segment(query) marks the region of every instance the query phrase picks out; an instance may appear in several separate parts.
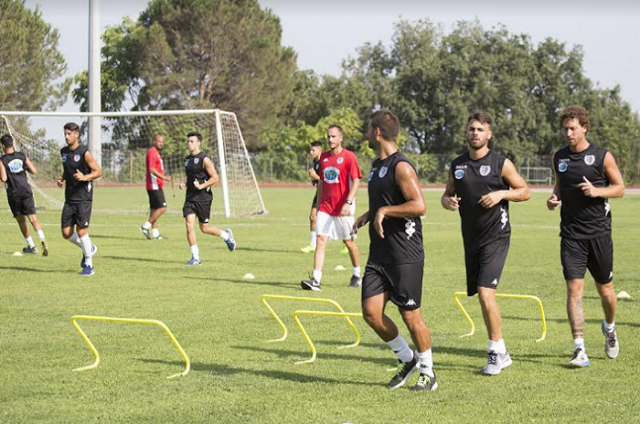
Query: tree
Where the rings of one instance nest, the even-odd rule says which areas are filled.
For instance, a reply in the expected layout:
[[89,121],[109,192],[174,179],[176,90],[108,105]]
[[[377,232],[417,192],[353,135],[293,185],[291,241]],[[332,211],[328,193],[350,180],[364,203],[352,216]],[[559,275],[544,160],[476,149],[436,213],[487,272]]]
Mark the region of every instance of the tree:
[[33,11],[26,7],[23,0],[0,0],[0,109],[40,111],[45,106],[54,109],[65,101],[71,84],[71,79],[67,79],[57,84],[53,82],[66,72],[66,62],[58,50],[59,33],[43,20],[39,8]]
[[[104,37],[102,81],[107,90],[103,106],[105,110],[121,110],[127,101],[133,102],[133,110],[217,108],[233,111],[237,114],[249,147],[260,148],[259,136],[266,129],[275,124],[278,116],[287,105],[292,91],[292,77],[296,67],[296,56],[293,49],[281,46],[281,26],[278,18],[269,11],[262,10],[256,0],[153,0],[141,14],[137,23],[125,21],[119,26],[107,30]],[[74,97],[76,102],[85,105],[87,88],[85,76],[78,76]]]

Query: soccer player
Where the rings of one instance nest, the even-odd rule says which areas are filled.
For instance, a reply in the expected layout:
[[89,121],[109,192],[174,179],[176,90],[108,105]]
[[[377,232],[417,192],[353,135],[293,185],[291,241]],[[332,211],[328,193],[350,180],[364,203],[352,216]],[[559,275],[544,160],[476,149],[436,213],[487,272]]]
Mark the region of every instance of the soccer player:
[[[320,163],[319,159],[322,153],[322,143],[319,141],[315,141],[310,144],[309,155],[313,162],[312,167],[308,169],[308,174],[314,187],[316,187],[320,178],[318,174]],[[316,226],[317,204],[317,188],[315,191],[315,195],[312,202],[309,218],[310,224],[310,244],[307,246],[300,249],[304,253],[314,252],[316,248]]]
[[160,235],[157,222],[162,215],[166,212],[167,206],[163,190],[164,181],[171,182],[171,177],[164,174],[164,167],[160,152],[163,148],[164,142],[164,135],[157,133],[153,138],[152,145],[148,150],[146,154],[146,186],[149,199],[150,209],[149,219],[139,229],[147,239],[161,240],[162,236]]
[[[369,222],[370,252],[362,284],[362,307],[364,319],[378,335],[398,356],[398,371],[388,384],[390,390],[402,387],[418,368],[421,373],[413,390],[434,391],[438,385],[433,367],[430,332],[421,315],[421,305],[424,256],[421,217],[427,210],[415,168],[406,156],[398,150],[396,142],[400,127],[398,119],[390,110],[379,110],[372,115],[367,132],[369,147],[373,149],[378,157],[372,165],[368,178],[369,210],[358,218],[353,227],[354,232]],[[396,325],[384,312],[388,300],[396,305],[417,349],[414,353],[400,334]]]
[[485,112],[475,112],[468,118],[467,129],[468,152],[455,159],[451,164],[450,173],[445,191],[441,198],[442,207],[451,211],[459,210],[464,246],[468,296],[478,295],[489,338],[487,364],[481,371],[488,375],[496,375],[513,363],[511,359],[502,336],[500,311],[496,299],[496,291],[507,256],[510,243],[509,201],[527,201],[530,197],[530,189],[509,159],[489,149],[489,142],[492,136],[491,125],[493,119]]
[[24,153],[15,151],[14,140],[11,135],[5,134],[0,139],[4,153],[0,161],[0,179],[5,183],[8,201],[11,210],[27,243],[27,247],[23,248],[23,253],[28,254],[34,254],[38,252],[31,236],[26,220],[27,218],[36,232],[41,242],[43,256],[48,256],[48,249],[43,230],[37,218],[34,198],[28,179],[26,172],[36,174],[37,170],[30,160]]
[[330,150],[321,154],[319,172],[322,181],[317,185],[318,207],[316,226],[317,238],[317,245],[314,257],[314,268],[312,276],[309,280],[301,280],[301,287],[305,290],[321,291],[321,285],[322,269],[324,264],[327,239],[342,240],[348,250],[352,264],[352,275],[349,286],[354,288],[361,287],[361,271],[359,263],[359,252],[351,233],[354,220],[355,202],[361,174],[355,154],[342,147],[343,131],[339,125],[331,125],[327,131],[327,137]]
[[92,244],[88,231],[91,218],[93,191],[93,181],[102,175],[102,170],[86,146],[80,145],[80,128],[76,123],[70,122],[64,125],[64,133],[67,146],[61,149],[61,158],[64,171],[57,181],[57,185],[61,188],[65,185],[65,201],[61,217],[62,234],[64,238],[82,249],[83,255],[81,262],[82,270],[80,274],[84,276],[90,276],[95,274],[92,258],[97,251],[97,247]]
[[183,215],[186,221],[187,239],[190,246],[192,257],[185,265],[201,265],[199,251],[196,241],[196,234],[194,228],[195,218],[198,217],[200,230],[204,233],[220,237],[224,240],[229,250],[233,252],[237,246],[230,228],[224,231],[209,224],[210,211],[213,198],[211,188],[218,180],[218,176],[212,161],[207,154],[201,151],[202,135],[196,131],[187,133],[188,141],[188,149],[190,153],[185,159],[186,184],[181,182],[179,188],[187,188],[183,210]]
[[556,180],[552,196],[547,201],[548,210],[553,210],[561,204],[560,236],[561,240],[561,262],[567,289],[567,312],[574,343],[574,353],[569,363],[571,367],[585,367],[590,365],[584,342],[584,317],[582,296],[584,288],[584,278],[587,268],[594,279],[605,316],[601,326],[605,339],[604,353],[611,359],[617,358],[620,349],[615,328],[617,300],[613,285],[613,245],[611,235],[611,214],[608,199],[623,197],[625,189],[622,177],[614,158],[609,151],[591,144],[586,137],[590,128],[588,111],[581,106],[571,106],[561,112],[558,118],[568,146],[555,153],[553,160]]

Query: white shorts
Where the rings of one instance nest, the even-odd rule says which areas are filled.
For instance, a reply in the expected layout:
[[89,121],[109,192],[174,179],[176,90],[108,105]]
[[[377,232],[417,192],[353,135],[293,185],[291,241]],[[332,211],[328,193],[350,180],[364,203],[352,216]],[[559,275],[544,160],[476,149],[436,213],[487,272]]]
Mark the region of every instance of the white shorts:
[[354,215],[346,216],[333,216],[326,213],[318,211],[316,219],[316,232],[318,236],[328,236],[329,239],[334,240],[347,240],[352,238],[351,234],[354,221]]

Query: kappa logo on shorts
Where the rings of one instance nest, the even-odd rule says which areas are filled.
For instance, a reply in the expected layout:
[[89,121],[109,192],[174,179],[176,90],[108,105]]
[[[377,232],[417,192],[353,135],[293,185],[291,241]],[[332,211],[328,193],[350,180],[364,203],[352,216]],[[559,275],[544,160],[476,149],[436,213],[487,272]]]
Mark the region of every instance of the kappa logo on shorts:
[[410,299],[406,302],[405,306],[417,306],[416,302],[412,299]]
[[86,222],[82,225],[87,226],[90,224],[87,222]]
[[339,164],[342,164],[344,162],[344,158],[343,157],[339,157],[337,160],[338,165]]
[[565,162],[560,162],[558,165],[558,171],[561,172],[566,172],[568,168],[568,164]]
[[595,161],[595,156],[593,155],[587,155],[584,157],[584,161],[586,165],[593,165]]
[[19,159],[15,159],[9,162],[9,168],[12,173],[18,173],[23,172],[24,168],[23,161]]
[[609,279],[613,278],[613,272],[611,271],[609,275]]
[[489,175],[491,168],[489,165],[482,165],[480,168],[480,175],[484,177],[485,176]]
[[465,174],[465,171],[461,169],[457,169],[454,174],[455,178],[459,180],[463,178]]
[[202,222],[207,223],[209,222],[209,218],[206,219]]
[[382,178],[387,174],[388,168],[389,167],[384,166],[380,169],[379,173],[379,177]]
[[490,283],[490,285],[495,286],[499,285],[498,284],[498,280],[496,279],[495,279]]
[[323,171],[324,181],[329,184],[335,184],[339,183],[340,170],[335,167],[328,167]]

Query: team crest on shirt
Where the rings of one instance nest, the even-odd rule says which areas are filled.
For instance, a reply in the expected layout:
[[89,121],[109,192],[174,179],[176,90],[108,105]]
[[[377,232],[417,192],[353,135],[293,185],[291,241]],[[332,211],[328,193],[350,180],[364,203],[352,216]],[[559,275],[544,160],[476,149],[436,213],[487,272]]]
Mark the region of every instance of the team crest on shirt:
[[482,165],[480,168],[480,175],[484,177],[485,176],[489,175],[491,168],[489,165]]
[[463,178],[465,174],[465,171],[461,169],[457,169],[454,174],[455,178],[459,180]]
[[184,166],[187,167],[188,167],[190,160],[188,157],[185,161]]
[[372,168],[372,169],[368,176],[368,181],[370,182],[372,179],[374,175],[376,170],[378,169],[376,168]]
[[343,157],[339,157],[337,160],[337,164],[342,164],[344,162],[344,158]]
[[67,155],[66,154],[62,154],[62,155],[61,159],[63,163],[65,163],[67,159]]
[[74,155],[74,160],[75,162],[79,162],[81,157],[80,155]]
[[9,170],[13,173],[19,173],[23,171],[24,169],[23,165],[23,161],[19,159],[15,159],[9,162]]
[[383,166],[379,171],[378,175],[379,175],[380,178],[382,178],[387,174],[388,168],[389,167]]
[[194,164],[198,164],[200,160],[200,158],[195,158],[194,160]]
[[558,165],[558,171],[561,172],[566,172],[568,168],[568,164],[565,162],[560,162]]
[[324,181],[329,184],[335,184],[340,182],[339,179],[340,173],[339,169],[338,169],[334,167],[329,167],[324,170],[323,174],[324,178]]
[[595,161],[595,156],[593,155],[587,155],[584,157],[584,161],[586,165],[592,165]]

